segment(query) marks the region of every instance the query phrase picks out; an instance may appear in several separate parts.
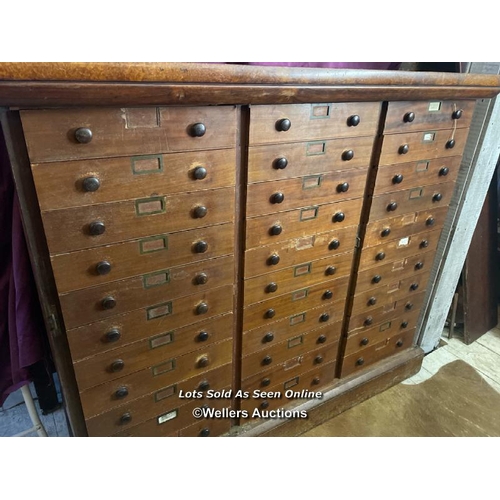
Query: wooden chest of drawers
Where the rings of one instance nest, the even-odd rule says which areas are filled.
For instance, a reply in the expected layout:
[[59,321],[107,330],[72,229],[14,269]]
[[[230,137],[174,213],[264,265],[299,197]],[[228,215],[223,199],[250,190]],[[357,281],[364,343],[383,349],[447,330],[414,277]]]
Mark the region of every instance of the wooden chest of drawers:
[[[349,92],[320,85],[300,99],[284,90],[268,70],[270,94],[260,94],[251,84],[242,101],[228,82],[217,98],[210,96],[210,84],[201,99],[190,97],[182,103],[151,88],[150,96],[113,101],[106,94],[97,102],[70,108],[64,99],[42,104],[13,100],[9,105],[22,107],[2,114],[4,131],[16,133],[21,147],[9,149],[19,186],[35,186],[37,209],[24,202],[25,218],[38,225],[41,269],[36,272],[47,318],[65,345],[56,349],[73,429],[78,436],[210,436],[223,434],[240,425],[255,425],[252,411],[276,409],[299,403],[301,398],[284,396],[286,392],[343,390],[344,379],[351,380],[387,359],[414,346],[435,253],[453,194],[476,98],[496,93],[497,87],[456,83],[439,89],[432,78],[421,85],[414,100],[405,100],[401,87],[378,76],[359,76],[381,86],[380,98],[352,82]],[[198,408],[210,408],[232,416],[216,419],[195,417]],[[237,391],[267,391],[281,397],[237,398]],[[171,80],[173,92],[187,89]],[[222,391],[223,396],[211,399],[209,391]],[[189,391],[198,397],[181,397]]]

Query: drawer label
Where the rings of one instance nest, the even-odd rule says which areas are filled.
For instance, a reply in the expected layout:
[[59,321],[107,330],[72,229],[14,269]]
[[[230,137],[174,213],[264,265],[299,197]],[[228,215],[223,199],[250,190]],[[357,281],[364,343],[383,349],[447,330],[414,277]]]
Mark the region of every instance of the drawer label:
[[288,349],[298,346],[303,344],[303,339],[304,341],[303,335],[296,337],[288,340]]
[[397,248],[403,247],[404,246],[408,246],[410,242],[410,237],[404,237],[399,240],[397,244]]
[[317,207],[310,207],[302,209],[301,208],[300,215],[300,221],[306,221],[315,219],[318,215],[319,207],[315,206]]
[[424,132],[422,138],[422,142],[425,143],[429,143],[434,142],[436,135],[437,134],[433,131],[429,131],[431,132]]
[[303,356],[298,356],[298,357],[291,359],[285,362],[283,366],[284,366],[284,370],[286,371],[290,369],[294,368],[302,364],[303,362]]
[[151,198],[136,200],[135,205],[136,215],[139,216],[150,215],[162,213],[166,211],[166,197],[151,197]]
[[421,161],[417,162],[416,167],[416,172],[420,172],[427,171],[429,168],[430,162],[426,160],[427,161]]
[[326,142],[324,141],[315,141],[307,143],[306,148],[306,156],[322,155],[326,153]]
[[309,289],[306,288],[306,289],[299,290],[291,294],[292,301],[302,300],[308,296]]
[[379,331],[382,332],[390,328],[391,326],[391,322],[388,322],[381,325],[380,324]]
[[131,158],[131,165],[132,171],[134,175],[141,175],[159,173],[163,172],[164,168],[163,157],[162,155],[146,155],[142,156],[136,156]]
[[296,239],[296,244],[295,246],[296,250],[302,250],[306,249],[311,248],[314,246],[315,240],[315,236],[309,236],[307,237],[301,238],[297,240]]
[[312,104],[311,107],[311,112],[310,117],[311,119],[315,119],[330,118],[331,110],[331,105],[329,104]]
[[322,179],[323,175],[315,175],[311,176],[308,176],[303,179],[302,188],[304,190],[306,190],[316,188],[321,186]]
[[160,127],[160,117],[159,108],[148,107],[146,108],[127,108],[121,110],[125,113],[121,116],[125,119],[125,129],[156,128]]
[[170,301],[163,304],[153,306],[146,309],[147,316],[147,320],[155,319],[161,317],[166,316],[172,314],[172,302]]
[[294,270],[294,277],[297,277],[312,273],[311,272],[312,267],[312,263],[306,263],[308,264],[303,264],[295,267]]
[[176,418],[178,414],[178,409],[171,411],[157,417],[158,424],[160,425],[168,421]]
[[175,359],[172,359],[159,365],[153,366],[152,369],[153,375],[156,376],[175,370],[176,366],[176,364]]
[[409,191],[409,199],[417,199],[422,197],[423,195],[423,188],[416,188]]
[[400,289],[401,284],[400,281],[389,284],[387,287],[387,293],[392,293]]
[[167,387],[156,392],[154,395],[155,402],[158,402],[174,395],[177,393],[177,387],[174,383],[174,385]]
[[407,225],[415,223],[417,216],[416,214],[409,214],[402,217],[402,225]]
[[305,322],[306,318],[306,313],[300,313],[302,314],[295,315],[290,317],[289,322],[290,326],[293,326],[300,323]]
[[299,376],[298,376],[284,382],[284,389],[286,390],[291,388],[299,384],[300,378]]
[[154,349],[171,343],[174,341],[174,332],[172,331],[170,332],[164,333],[153,338],[149,340],[150,348],[150,349]]
[[401,261],[397,261],[393,263],[392,267],[392,271],[394,271],[403,270],[406,264],[407,263],[403,260]]
[[140,254],[144,254],[164,250],[168,250],[168,235],[162,235],[154,237],[150,238],[147,238],[139,241]]
[[441,105],[443,104],[439,101],[435,102],[430,102],[428,106],[428,111],[431,112],[436,112],[441,110]]
[[147,289],[166,284],[170,282],[170,270],[166,270],[148,274],[143,276],[143,288]]

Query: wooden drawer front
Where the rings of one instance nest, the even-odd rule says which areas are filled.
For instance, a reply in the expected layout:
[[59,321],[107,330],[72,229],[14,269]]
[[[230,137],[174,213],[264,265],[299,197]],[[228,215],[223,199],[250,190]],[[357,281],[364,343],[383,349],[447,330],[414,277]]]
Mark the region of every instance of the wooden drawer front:
[[347,340],[346,348],[344,356],[348,356],[356,352],[361,352],[382,341],[395,335],[403,333],[408,330],[415,330],[420,313],[420,310],[415,310],[391,320],[369,329],[355,335],[351,335]]
[[[175,432],[194,424],[198,420],[193,416],[193,412],[196,408],[205,407],[216,410],[220,410],[230,406],[230,400],[222,399],[212,399],[208,400],[197,399],[193,400],[189,400],[180,405],[166,405],[152,418],[136,425],[128,426],[124,429],[118,429],[120,432],[115,432],[114,436],[119,437],[165,437]],[[202,422],[209,422],[213,419],[202,419]]]
[[401,334],[400,333],[388,339],[382,341],[364,350],[345,357],[343,361],[341,372],[341,377],[345,377],[353,373],[361,370],[379,361],[404,350],[412,346],[415,333],[415,328]]
[[296,377],[313,370],[319,370],[326,366],[333,367],[334,362],[337,358],[338,342],[290,359],[274,367],[259,373],[254,374],[248,378],[242,381],[242,390],[246,391],[263,390],[290,381]]
[[241,409],[248,413],[249,418],[256,418],[265,417],[267,411],[288,407],[294,403],[304,402],[310,399],[320,399],[322,398],[309,397],[297,397],[297,393],[302,396],[302,391],[306,391],[310,394],[319,392],[322,394],[321,389],[335,381],[335,363],[330,363],[319,368],[294,377],[280,384],[268,389],[257,392],[253,398],[251,393],[249,398],[242,400]]
[[243,380],[257,373],[263,371],[278,365],[290,359],[318,348],[322,346],[326,346],[334,343],[337,344],[339,339],[337,335],[330,335],[328,329],[322,328],[322,329],[291,337],[284,342],[275,344],[263,350],[244,357],[241,362],[242,368],[241,376]]
[[[362,197],[364,193],[368,168],[321,174],[273,182],[256,183],[248,186],[247,199],[247,216],[249,217],[285,211],[314,204],[318,205],[348,199]],[[280,201],[282,195],[284,200]]]
[[[159,196],[217,188],[235,186],[235,150],[208,151],[151,155],[65,162],[33,164],[32,171],[35,182],[39,204],[42,210],[66,208],[149,197],[154,193]],[[98,189],[94,191],[86,191],[85,186],[92,177],[98,180]],[[195,176],[195,170],[198,176],[206,174],[204,178],[198,180]],[[196,169],[205,168],[205,172]]]
[[221,419],[207,419],[199,421],[192,425],[179,431],[179,437],[217,437],[222,436],[229,432],[231,425],[231,419],[219,418]]
[[[80,391],[84,390],[104,382],[128,375],[132,373],[161,363],[167,359],[174,359],[191,351],[201,350],[203,351],[216,342],[225,340],[232,337],[232,329],[212,331],[210,336],[202,324],[198,329],[198,336],[193,335],[182,337],[177,344],[176,330],[169,331],[153,337],[131,344],[127,346],[102,353],[89,358],[74,362],[73,366]],[[199,341],[199,333],[207,333],[207,341]],[[114,368],[118,361],[120,366]],[[175,364],[171,369],[175,369]]]
[[[374,136],[328,140],[312,141],[303,143],[283,144],[250,147],[248,161],[248,183],[268,181],[326,173],[354,168],[367,168],[370,164],[374,140]],[[349,150],[353,153],[351,157]]]
[[[231,339],[219,343],[210,345],[203,349],[173,358],[166,356],[164,360],[146,369],[140,370],[123,377],[113,380],[109,380],[80,393],[84,415],[87,418],[124,404],[125,401],[118,397],[121,388],[126,388],[129,394],[127,401],[143,396],[175,384],[179,387],[181,381],[191,379],[189,390],[194,390],[205,380],[211,383],[210,375],[214,369],[227,365],[231,362],[233,344]],[[200,366],[200,360],[208,357],[208,366]]]
[[376,196],[384,193],[404,190],[410,188],[441,183],[454,183],[458,175],[462,157],[458,156],[442,158],[431,160],[425,160],[407,163],[402,163],[394,165],[386,165],[379,167],[373,194]]
[[277,271],[287,267],[299,265],[313,260],[330,256],[335,256],[334,265],[336,269],[335,273],[344,274],[346,266],[351,267],[352,253],[355,246],[358,229],[358,225],[340,229],[290,240],[256,248],[245,252],[245,278]]
[[60,296],[60,301],[66,328],[71,329],[85,324],[128,312],[138,308],[215,288],[233,283],[234,269],[234,256],[227,256],[164,270],[125,280],[110,283],[71,292]]
[[419,311],[423,303],[425,292],[421,292],[411,297],[406,297],[397,301],[382,306],[367,312],[356,315],[349,318],[348,333],[353,334],[366,331],[369,329],[393,319],[400,318],[411,312]]
[[406,297],[410,300],[412,296],[417,294],[418,292],[425,291],[429,276],[429,271],[421,274],[402,279],[398,278],[394,279],[383,287],[373,290],[369,290],[356,295],[354,298],[351,315],[356,315],[365,312],[369,313],[373,310],[380,306],[388,304],[392,304],[397,301]]
[[368,290],[377,291],[384,288],[387,284],[406,278],[417,277],[430,271],[435,255],[435,251],[430,251],[413,256],[397,261],[389,262],[385,264],[369,269],[358,274],[356,280],[355,294],[359,294]]
[[[467,128],[470,124],[475,105],[475,101],[411,101],[389,102],[385,123],[384,133],[398,133],[410,131],[415,131],[426,130],[430,128],[441,129],[449,129],[454,127],[461,128]],[[461,111],[459,118],[454,119],[453,112]]]
[[378,246],[367,248],[363,248],[358,269],[360,272],[366,269],[385,264],[391,261],[401,260],[411,256],[420,254],[422,251],[427,252],[435,250],[437,246],[441,232],[440,230],[430,232],[414,234],[398,240],[394,240]]
[[[380,108],[380,103],[332,103],[252,106],[250,110],[250,145],[308,140],[332,139],[341,137],[364,136],[375,136],[378,127]],[[288,131],[279,131],[281,120],[288,120],[292,123]],[[355,115],[359,117],[359,125],[349,127],[348,120]]]
[[[205,260],[220,256],[232,254],[234,249],[233,235],[234,229],[233,223],[168,234],[163,234],[148,238],[65,254],[61,254],[51,257],[52,266],[59,294],[130,277],[152,273],[171,267]],[[102,275],[98,274],[97,267],[100,262],[108,262],[111,266],[110,272]],[[196,246],[200,242],[206,242],[206,251],[198,254]]]
[[387,241],[404,238],[410,234],[432,230],[442,229],[448,212],[448,206],[443,206],[408,214],[400,215],[386,219],[374,220],[368,223],[366,230],[363,246],[368,247],[375,246],[383,244]]
[[[353,199],[325,205],[317,205],[295,210],[248,219],[246,223],[247,229],[246,248],[249,249],[258,246],[295,238],[300,238],[332,230],[359,224],[362,203],[362,199]],[[280,234],[272,234],[275,227]]]
[[382,219],[401,214],[414,213],[418,211],[435,209],[448,206],[453,195],[455,187],[454,183],[443,184],[413,187],[412,189],[379,195],[373,198],[370,214],[370,220]]
[[[343,316],[343,311],[337,311],[334,305],[330,303],[330,306],[325,308],[321,307],[280,320],[268,325],[257,328],[243,334],[243,346],[242,350],[244,357],[273,345],[304,334],[312,330],[320,335],[321,330],[327,328],[329,336],[334,336],[338,339],[341,333]],[[321,320],[324,314],[328,314],[328,321]]]
[[[299,288],[311,286],[321,282],[334,284],[337,279],[346,276],[350,274],[350,265],[348,264],[337,270],[336,263],[337,259],[333,256],[328,258],[301,264],[272,273],[252,278],[245,281],[244,288],[245,304],[250,304],[268,299],[277,296],[289,293]],[[352,251],[350,254],[352,259],[353,254]],[[331,275],[327,273],[335,273]]]
[[[54,254],[116,243],[132,239],[149,237],[164,232],[173,232],[209,226],[234,221],[234,187],[217,190],[204,191],[166,196],[155,196],[134,200],[43,212],[42,217],[50,253]],[[91,234],[97,230],[100,234]]]
[[[195,350],[206,344],[218,341],[232,334],[233,318],[232,312],[211,318],[203,319],[202,323],[198,322],[185,327],[172,328],[170,324],[166,325],[161,320],[145,322],[143,309],[127,315],[115,317],[106,321],[66,331],[73,359],[75,361],[123,347],[135,342],[142,341],[152,342],[154,346],[172,340],[169,345],[170,350],[177,355],[189,351]],[[224,300],[230,305],[227,296]],[[204,335],[200,336],[204,331],[208,336]]]
[[[468,134],[468,129],[458,129],[456,130],[428,130],[419,132],[389,135],[384,135],[379,165],[388,165],[397,163],[410,162],[445,157],[462,155]],[[453,139],[455,142],[454,148],[447,148],[447,142]],[[408,152],[403,155],[402,150],[406,144],[408,147]]]
[[[120,156],[154,154],[188,150],[202,150],[234,147],[236,140],[236,108],[232,106],[206,107],[159,107],[137,108],[93,108],[20,111],[30,159],[32,163],[50,161]],[[76,138],[78,129],[90,129],[93,138],[87,143],[79,143]],[[191,135],[195,124],[203,124],[206,130],[203,136],[197,137]]]
[[[147,420],[166,413],[194,401],[192,398],[182,399],[179,395],[179,390],[185,395],[187,390],[179,386],[186,386],[188,381],[163,388],[155,392],[134,400],[125,402],[120,406],[102,414],[87,419],[86,424],[89,436],[108,436],[125,430]],[[216,379],[210,389],[217,391],[222,391],[231,384],[231,365],[225,365],[227,375]],[[200,407],[215,401],[223,401],[223,399],[206,398],[203,392],[203,397],[195,399]],[[225,399],[225,405],[231,400]]]
[[338,279],[335,283],[322,284],[298,290],[292,293],[254,304],[245,307],[243,314],[243,331],[251,330],[265,324],[269,324],[274,321],[297,314],[302,313],[310,309],[321,306],[322,304],[335,303],[336,310],[343,311],[347,293],[348,281],[348,277]]

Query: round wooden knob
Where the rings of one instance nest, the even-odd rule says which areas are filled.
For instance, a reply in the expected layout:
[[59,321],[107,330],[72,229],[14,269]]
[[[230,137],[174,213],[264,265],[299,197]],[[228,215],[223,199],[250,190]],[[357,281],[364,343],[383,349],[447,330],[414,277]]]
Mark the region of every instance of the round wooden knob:
[[404,122],[409,123],[413,122],[415,118],[415,113],[413,112],[409,112],[404,115],[403,120]]
[[201,137],[205,135],[206,131],[206,126],[202,123],[196,123],[192,125],[191,125],[189,129],[189,135],[193,137]]
[[272,254],[267,260],[267,264],[270,265],[276,265],[280,262],[280,258],[279,255],[275,254]]
[[199,437],[209,437],[210,435],[210,429],[208,428],[203,428],[199,433]]
[[202,392],[207,391],[210,387],[210,385],[208,381],[207,380],[202,380],[198,386],[198,390],[199,390]]
[[206,178],[207,174],[207,172],[206,168],[199,166],[194,169],[193,174],[194,179],[198,180],[202,180]]
[[207,215],[208,211],[208,209],[204,206],[198,206],[194,208],[193,213],[193,218],[203,218]]
[[270,197],[270,202],[273,204],[279,204],[283,202],[285,198],[283,193],[279,192],[275,193]]
[[375,305],[377,301],[376,297],[373,297],[373,296],[368,299],[367,304],[370,306]]
[[376,255],[375,259],[378,261],[384,260],[385,258],[385,254],[384,252],[380,252]]
[[433,226],[435,223],[435,219],[432,217],[428,217],[426,220],[426,225],[429,226]]
[[375,284],[379,283],[382,279],[383,278],[379,275],[375,275],[372,279],[372,283],[376,283]]
[[460,119],[462,117],[463,111],[462,109],[458,109],[452,113],[452,119]]
[[278,225],[273,225],[269,230],[269,234],[272,236],[276,236],[281,234],[283,229],[282,230],[282,226]]
[[270,308],[265,313],[264,317],[268,319],[270,319],[274,317],[276,313],[274,309]]
[[119,420],[120,424],[123,425],[130,423],[132,420],[132,416],[130,412],[127,412],[122,415],[121,416]]
[[351,115],[347,120],[347,125],[351,127],[353,127],[358,126],[360,122],[360,118],[359,115]]
[[110,366],[110,371],[115,373],[120,371],[124,368],[125,364],[123,360],[121,359],[116,359]]
[[413,291],[417,290],[419,286],[418,283],[412,283],[410,286],[410,290]]
[[271,380],[269,378],[265,378],[261,380],[261,386],[266,387],[270,385],[271,384]]
[[434,193],[433,199],[432,197],[433,202],[438,202],[442,200],[442,194],[440,193],[436,193],[435,195]]
[[338,212],[333,216],[332,221],[335,222],[341,222],[345,220],[345,214],[342,212]]
[[356,365],[360,366],[364,364],[364,360],[361,356],[361,358],[358,358],[356,361]]
[[394,211],[398,208],[398,204],[396,202],[392,202],[390,203],[389,203],[386,209],[388,210],[386,211]]
[[197,362],[197,366],[200,368],[204,368],[208,366],[210,364],[208,356],[202,356]]
[[91,142],[93,137],[93,134],[90,128],[77,128],[74,134],[75,140],[79,143],[83,144],[87,144]]
[[403,341],[404,340],[400,339],[396,342],[396,347],[402,347],[403,345]]
[[410,310],[414,307],[413,304],[414,303],[409,302],[407,304],[406,302],[405,308],[406,310]]
[[194,284],[197,285],[203,285],[207,283],[208,281],[208,277],[206,273],[200,273],[196,275],[194,279]]
[[424,263],[422,262],[417,262],[415,265],[415,269],[417,270],[421,270],[424,266]]
[[317,340],[317,343],[322,344],[326,342],[327,338],[325,335],[320,335]]
[[333,292],[330,290],[326,290],[323,294],[322,298],[326,300],[331,299],[333,296]]
[[422,240],[420,244],[420,248],[426,248],[430,245],[429,244],[428,240]]
[[121,335],[121,332],[117,329],[114,328],[107,332],[106,333],[103,338],[104,342],[114,342],[120,339]]
[[403,321],[405,322],[402,322],[400,326],[404,329],[407,328],[409,323],[407,321]]
[[456,143],[454,139],[449,139],[451,140],[447,141],[446,146],[445,144],[446,149],[452,149],[454,148]]
[[403,144],[405,145],[401,145],[398,150],[399,154],[402,155],[407,154],[409,151],[409,145],[407,144]]
[[404,177],[402,174],[396,174],[392,179],[392,183],[395,184],[399,184],[403,181]]
[[101,235],[104,234],[105,230],[106,230],[105,225],[103,222],[99,221],[95,221],[89,224],[89,231],[90,235],[95,236]]
[[319,385],[320,383],[320,379],[319,377],[315,377],[312,381],[312,384],[315,385]]
[[291,127],[291,122],[287,117],[276,122],[276,130],[280,132],[284,132],[288,131]]
[[349,187],[349,183],[345,182],[343,182],[337,186],[337,192],[342,193],[344,193],[348,191],[350,186]]
[[201,303],[197,305],[195,310],[197,315],[199,315],[204,314],[208,312],[209,308],[208,304],[204,302],[201,302]]
[[272,332],[267,332],[263,338],[263,342],[267,343],[273,341],[274,339],[274,334]]
[[197,253],[205,253],[208,249],[208,243],[202,240],[197,242],[196,242],[193,247],[194,252]]
[[116,306],[116,302],[115,298],[111,296],[108,296],[103,299],[102,298],[101,304],[103,308],[107,310],[112,309]]
[[115,398],[118,399],[122,399],[128,396],[129,392],[127,387],[123,386],[120,386],[115,392]]
[[277,283],[273,282],[272,282],[268,284],[265,289],[266,293],[273,293],[277,291],[278,287]]
[[320,355],[317,355],[314,359],[314,363],[316,364],[320,364],[322,363],[324,358]]
[[330,316],[328,313],[324,313],[320,315],[319,320],[321,322],[327,322],[329,320]]
[[360,345],[364,346],[368,345],[369,341],[369,339],[368,338],[364,338],[360,341]]
[[342,153],[341,157],[343,161],[349,161],[353,159],[354,157],[354,151],[352,150],[347,150]]
[[96,270],[97,274],[102,275],[108,275],[111,270],[111,264],[107,261],[100,261],[96,266]]
[[392,231],[388,228],[384,228],[381,232],[381,236],[383,237],[387,237],[391,232]]
[[328,266],[325,271],[325,275],[330,276],[334,275],[336,272],[336,267],[334,266]]
[[264,401],[260,403],[260,407],[263,409],[267,409],[269,407],[269,403],[268,401]]
[[100,187],[100,182],[98,178],[93,176],[92,176],[84,179],[83,178],[82,184],[83,190],[87,192],[93,192],[97,191]]
[[201,342],[204,342],[208,340],[209,336],[208,332],[204,331],[201,331],[197,336],[197,340]]
[[439,171],[439,176],[447,176],[449,172],[449,168],[447,167],[442,167]]
[[373,321],[373,318],[370,316],[368,316],[364,321],[364,325],[367,326],[368,326],[372,325]]
[[284,169],[287,167],[288,163],[288,162],[287,158],[283,157],[279,157],[281,158],[277,158],[273,163],[273,167],[276,169]]
[[338,249],[340,245],[340,241],[337,239],[335,239],[330,242],[328,247],[330,251],[331,250]]
[[271,364],[272,362],[272,357],[270,356],[265,356],[262,360],[262,365],[266,366]]

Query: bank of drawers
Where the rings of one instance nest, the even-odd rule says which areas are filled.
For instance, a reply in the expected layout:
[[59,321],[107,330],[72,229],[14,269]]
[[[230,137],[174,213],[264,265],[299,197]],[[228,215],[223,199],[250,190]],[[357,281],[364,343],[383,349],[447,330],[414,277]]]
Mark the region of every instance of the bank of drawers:
[[250,107],[250,119],[246,221],[242,363],[242,388],[248,391],[261,390],[282,395],[278,398],[245,399],[240,406],[252,415],[254,409],[265,410],[286,406],[294,398],[285,398],[285,392],[293,387],[295,392],[317,390],[335,381],[335,370],[352,265],[366,184],[380,112],[380,103],[316,104]]
[[[125,435],[216,435],[227,431],[231,423],[229,418],[216,423],[196,420],[192,414],[193,401],[177,398],[180,391],[224,390],[232,386],[233,323],[236,108],[226,107],[176,108],[82,109],[21,112],[22,120],[43,222],[87,428],[90,436]],[[217,401],[216,405],[231,406],[229,401]]]
[[456,102],[437,101],[433,102],[405,102],[389,103],[385,123],[380,157],[374,184],[369,215],[365,223],[364,234],[351,307],[346,330],[341,372],[343,378],[412,345],[435,253],[453,194],[474,105],[474,101]]

